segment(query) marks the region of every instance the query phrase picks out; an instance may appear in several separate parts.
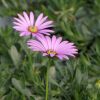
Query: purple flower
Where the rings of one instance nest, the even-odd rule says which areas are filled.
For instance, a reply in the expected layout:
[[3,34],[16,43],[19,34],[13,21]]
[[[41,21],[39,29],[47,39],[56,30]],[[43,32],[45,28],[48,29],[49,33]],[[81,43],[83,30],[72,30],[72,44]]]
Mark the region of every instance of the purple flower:
[[32,34],[32,36],[37,36],[41,34],[44,34],[49,35],[49,33],[53,33],[54,31],[49,28],[52,27],[53,27],[53,21],[48,21],[47,19],[48,17],[47,16],[43,17],[43,13],[41,13],[38,17],[36,21],[35,21],[33,12],[30,12],[29,17],[28,14],[25,12],[23,12],[23,15],[19,14],[18,13],[18,18],[14,18],[14,23],[13,21],[14,27],[13,28],[20,32],[20,36],[27,36]]
[[42,55],[45,56],[55,57],[55,56],[62,60],[65,59],[69,59],[70,55],[71,57],[75,57],[75,53],[76,55],[78,52],[78,51],[75,45],[73,45],[75,44],[67,41],[62,41],[62,37],[57,38],[55,35],[51,38],[49,36],[45,36],[41,35],[43,36],[39,36],[38,35],[37,40],[30,40],[27,42],[27,46],[28,45],[31,50],[32,48],[32,51],[38,51],[44,54]]

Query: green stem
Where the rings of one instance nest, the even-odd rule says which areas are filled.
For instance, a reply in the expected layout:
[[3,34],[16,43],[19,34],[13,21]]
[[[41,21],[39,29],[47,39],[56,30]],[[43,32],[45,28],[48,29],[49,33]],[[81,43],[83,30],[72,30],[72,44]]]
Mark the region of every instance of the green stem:
[[48,82],[49,84],[48,79],[48,67],[47,65],[47,69],[46,78],[46,96],[45,100],[48,100],[48,90],[49,92],[48,86]]
[[47,70],[46,75],[46,91],[45,100],[48,100],[49,93],[48,95],[49,91],[49,83],[48,76],[49,68],[51,64],[51,59],[49,59],[48,62]]

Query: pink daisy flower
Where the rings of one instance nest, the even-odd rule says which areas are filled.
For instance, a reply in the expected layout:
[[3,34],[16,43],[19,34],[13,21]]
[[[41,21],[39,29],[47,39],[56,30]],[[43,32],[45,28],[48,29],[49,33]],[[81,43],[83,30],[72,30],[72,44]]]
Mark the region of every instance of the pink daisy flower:
[[76,47],[76,46],[73,45],[75,44],[67,41],[62,41],[62,37],[57,38],[55,35],[51,38],[49,36],[45,36],[41,35],[43,36],[39,36],[38,35],[37,40],[30,40],[27,42],[27,46],[28,45],[31,50],[32,48],[32,51],[39,51],[44,54],[42,55],[45,56],[55,57],[55,56],[62,60],[65,59],[69,59],[70,56],[75,57],[75,54],[79,53],[76,51],[78,51]]
[[41,34],[43,34],[50,35],[48,34],[54,32],[54,31],[48,28],[53,27],[53,21],[48,21],[47,19],[48,17],[47,16],[43,17],[43,13],[41,13],[37,18],[35,22],[33,11],[32,13],[31,11],[28,17],[28,14],[25,12],[23,12],[23,15],[19,14],[18,13],[18,18],[14,18],[14,23],[13,21],[14,27],[13,28],[20,32],[20,36],[27,36],[32,34],[32,36],[37,36]]

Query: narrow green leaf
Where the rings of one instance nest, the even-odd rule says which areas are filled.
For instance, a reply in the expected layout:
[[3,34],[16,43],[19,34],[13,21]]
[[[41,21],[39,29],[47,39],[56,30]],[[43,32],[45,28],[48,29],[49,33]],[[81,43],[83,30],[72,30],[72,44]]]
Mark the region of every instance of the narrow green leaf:
[[21,57],[18,51],[17,52],[17,48],[13,45],[9,51],[9,53],[13,62],[16,67],[18,66],[21,59]]

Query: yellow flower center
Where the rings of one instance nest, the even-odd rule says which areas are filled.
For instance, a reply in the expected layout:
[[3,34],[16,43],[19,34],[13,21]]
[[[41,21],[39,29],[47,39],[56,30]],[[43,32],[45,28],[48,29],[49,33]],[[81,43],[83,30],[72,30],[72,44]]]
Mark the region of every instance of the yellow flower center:
[[52,54],[56,55],[57,53],[56,52],[52,50],[49,50],[48,49],[47,54]]
[[38,32],[38,30],[37,26],[29,26],[28,29],[28,31],[32,32],[30,33],[34,33]]

